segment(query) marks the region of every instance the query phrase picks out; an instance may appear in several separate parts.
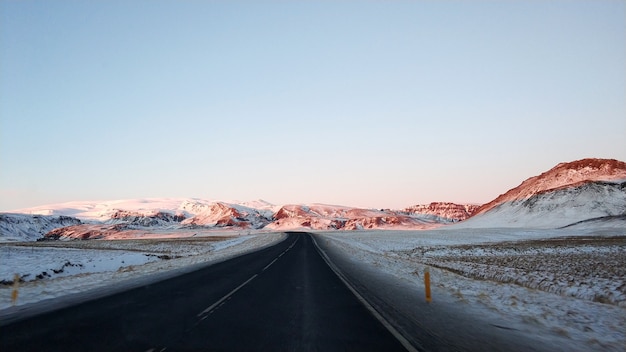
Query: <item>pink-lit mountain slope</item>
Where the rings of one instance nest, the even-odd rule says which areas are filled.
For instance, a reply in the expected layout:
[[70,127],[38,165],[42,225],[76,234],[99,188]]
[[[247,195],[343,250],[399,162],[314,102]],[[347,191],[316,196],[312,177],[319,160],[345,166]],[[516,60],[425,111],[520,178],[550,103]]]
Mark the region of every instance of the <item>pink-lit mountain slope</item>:
[[560,164],[538,176],[529,178],[519,185],[479,208],[474,216],[458,225],[460,227],[524,227],[555,228],[588,221],[602,219],[606,220],[626,217],[626,163],[611,159],[584,159],[577,161]]
[[272,221],[272,214],[279,208],[263,200],[241,203],[232,203],[211,201],[193,198],[149,198],[105,201],[79,201],[48,205],[16,210],[9,213],[0,214],[0,241],[29,241],[46,238],[53,239],[106,239],[158,237],[193,235],[195,229],[209,230],[214,229],[257,229],[263,227]]
[[412,215],[400,211],[364,209],[317,204],[310,205],[286,205],[280,208],[273,216],[274,221],[265,227],[269,229],[277,230],[298,229],[333,230],[385,229],[424,229],[437,227],[443,224],[426,216]]
[[240,205],[230,204],[222,202],[215,202],[217,203],[208,204],[199,212],[189,219],[182,221],[182,225],[209,226],[216,226],[221,227],[232,226],[246,229],[251,228],[257,229],[263,227],[269,223],[271,219],[267,217],[268,214],[256,209]]
[[[155,237],[153,232],[162,233],[163,237],[170,236],[174,232],[200,228],[207,229],[256,229],[264,227],[271,221],[271,212],[261,209],[256,209],[241,205],[222,202],[212,202],[197,200],[185,200],[171,210],[158,210],[152,209],[144,202],[141,208],[129,206],[135,210],[124,210],[118,209],[113,212],[106,212],[108,218],[104,219],[100,217],[101,221],[93,222],[55,229],[45,234],[43,239],[110,239],[133,238],[150,236]],[[130,205],[134,202],[126,202]],[[162,201],[156,203],[162,205]]]
[[419,205],[415,205],[404,209],[404,211],[410,214],[418,214],[430,216],[435,220],[446,223],[453,222],[457,222],[465,220],[472,216],[476,212],[480,205],[466,204],[458,204],[447,202],[433,202],[429,204]]
[[181,236],[195,236],[197,232],[231,229],[236,231],[257,229],[276,230],[301,229],[328,230],[385,229],[428,229],[456,222],[452,227],[511,227],[552,228],[568,226],[626,226],[626,162],[606,159],[584,159],[578,161],[559,164],[551,170],[531,178],[488,203],[479,207],[449,203],[436,203],[414,206],[399,211],[389,210],[365,209],[317,204],[277,206],[261,200],[248,203],[211,201],[193,198],[157,198],[87,202],[81,201],[42,206],[0,214],[0,241],[30,241],[46,237],[52,239],[99,239]]
[[[84,216],[86,222],[64,227],[50,229],[42,238],[51,240],[147,238],[174,236],[175,233],[194,233],[198,230],[222,229],[242,230],[257,229],[278,230],[301,229],[333,230],[380,229],[425,229],[440,226],[444,224],[431,216],[410,214],[401,211],[360,209],[348,207],[316,204],[310,205],[287,205],[279,208],[266,202],[260,201],[238,204],[219,202],[212,202],[195,199],[178,201],[157,199],[150,200],[134,200],[103,202],[96,206],[75,203],[70,206],[49,206],[36,210],[48,213],[57,213],[56,208],[73,209],[67,213]],[[116,209],[111,209],[103,204],[110,204]],[[252,205],[260,208],[254,208],[245,205]],[[82,209],[90,210],[83,213]]]

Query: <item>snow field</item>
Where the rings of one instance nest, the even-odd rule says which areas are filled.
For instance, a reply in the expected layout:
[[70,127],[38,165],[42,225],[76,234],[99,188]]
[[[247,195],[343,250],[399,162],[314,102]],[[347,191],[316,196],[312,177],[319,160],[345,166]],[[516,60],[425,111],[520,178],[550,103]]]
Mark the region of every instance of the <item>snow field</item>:
[[[234,237],[206,237],[201,239],[108,241],[38,242],[20,246],[12,245],[0,245],[0,255],[2,262],[0,269],[0,317],[3,310],[10,310],[13,305],[11,297],[14,286],[13,281],[14,275],[18,274],[22,280],[19,284],[18,306],[96,289],[107,289],[115,285],[141,281],[152,275],[164,275],[192,269],[197,266],[221,261],[278,242],[287,235],[279,233],[256,234]],[[62,248],[75,246],[79,248]]]
[[21,246],[1,246],[0,255],[6,264],[0,267],[0,284],[12,285],[16,274],[19,278],[21,283],[33,281],[63,277],[81,274],[114,271],[127,267],[145,264],[149,262],[159,260],[157,254],[132,252],[120,250],[84,250],[68,248],[25,247]]
[[[593,230],[577,231],[553,230],[545,231],[510,229],[486,229],[481,232],[462,230],[442,230],[411,232],[387,232],[375,231],[350,234],[322,233],[333,241],[333,245],[352,258],[367,263],[410,283],[423,293],[423,273],[427,268],[430,272],[434,300],[448,304],[462,304],[462,309],[508,327],[523,331],[534,336],[558,336],[572,340],[572,349],[599,351],[622,351],[626,345],[625,264],[625,240],[587,240],[593,234]],[[623,235],[624,229],[604,230],[604,234]],[[576,240],[558,240],[564,236],[583,236]],[[536,239],[529,242],[505,242],[513,240]],[[573,243],[566,247],[562,241]]]
[[575,238],[563,240],[542,241],[520,244],[501,244],[468,246],[417,248],[400,254],[412,257],[425,264],[450,271],[469,278],[513,284],[557,294],[570,296],[602,303],[607,303],[626,307],[626,237],[609,239]]

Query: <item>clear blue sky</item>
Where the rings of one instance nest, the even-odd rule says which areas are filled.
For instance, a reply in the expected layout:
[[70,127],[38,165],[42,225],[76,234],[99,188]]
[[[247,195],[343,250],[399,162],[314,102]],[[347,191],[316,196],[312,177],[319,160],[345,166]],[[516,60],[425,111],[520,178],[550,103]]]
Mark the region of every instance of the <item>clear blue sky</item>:
[[305,1],[2,1],[0,8],[0,211],[72,200],[100,200],[147,197],[192,197],[226,200],[264,199],[277,204],[317,202],[367,207],[400,207],[434,201],[483,203],[561,162],[591,157],[626,159],[626,2],[622,1]]

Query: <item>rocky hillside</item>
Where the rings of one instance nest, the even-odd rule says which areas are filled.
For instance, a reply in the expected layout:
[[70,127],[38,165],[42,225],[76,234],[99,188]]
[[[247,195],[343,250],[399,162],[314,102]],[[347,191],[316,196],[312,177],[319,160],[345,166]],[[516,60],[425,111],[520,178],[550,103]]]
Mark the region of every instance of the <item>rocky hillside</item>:
[[610,159],[584,159],[577,161],[559,164],[550,170],[539,175],[526,180],[519,185],[479,208],[475,216],[460,224],[461,227],[529,227],[552,228],[601,219],[612,220],[626,217],[626,163]]
[[403,211],[412,214],[419,214],[432,216],[435,219],[442,222],[457,222],[465,220],[472,216],[476,212],[480,205],[466,204],[458,204],[447,202],[431,202],[433,203],[422,205],[415,205],[404,209]]
[[271,219],[266,217],[266,213],[253,208],[246,207],[241,205],[230,204],[221,202],[217,202],[202,208],[202,211],[187,219],[182,222],[183,225],[200,226],[227,227],[236,227],[244,229],[252,228],[253,229],[258,229],[263,227],[269,223]]
[[401,211],[364,209],[317,204],[310,205],[286,205],[280,208],[273,216],[273,222],[265,228],[277,230],[298,229],[333,230],[389,229],[424,229],[442,226],[441,222],[423,215],[411,215]]
[[0,216],[0,241],[34,241],[40,238],[45,234],[50,231],[57,228],[81,224],[81,220],[72,217],[64,216],[52,216],[3,213]]
[[523,181],[520,185],[499,196],[492,201],[481,206],[476,212],[476,214],[484,213],[496,207],[501,204],[530,198],[535,195],[568,187],[574,187],[586,183],[596,181],[605,181],[626,180],[626,163],[612,159],[584,159],[572,162],[561,163],[548,171]]

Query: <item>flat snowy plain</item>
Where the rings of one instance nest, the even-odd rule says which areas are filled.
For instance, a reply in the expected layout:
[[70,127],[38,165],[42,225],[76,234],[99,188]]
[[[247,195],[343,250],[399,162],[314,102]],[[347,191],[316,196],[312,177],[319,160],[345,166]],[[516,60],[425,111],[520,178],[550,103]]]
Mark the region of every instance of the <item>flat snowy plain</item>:
[[464,229],[452,227],[426,231],[396,232],[367,231],[359,232],[319,232],[334,242],[342,252],[368,265],[372,265],[414,285],[416,290],[424,293],[423,274],[426,269],[430,272],[434,299],[466,307],[468,311],[478,312],[482,315],[490,315],[493,321],[506,322],[507,326],[531,334],[536,330],[572,340],[572,350],[603,351],[624,351],[626,344],[626,226],[622,223],[618,227],[547,230],[541,229]]
[[[347,256],[389,273],[423,291],[423,271],[428,268],[431,274],[434,299],[466,307],[470,311],[493,316],[495,321],[506,321],[509,327],[532,334],[539,329],[547,334],[571,339],[574,350],[623,351],[626,344],[626,225],[622,221],[601,226],[579,227],[557,230],[535,229],[464,229],[453,226],[424,231],[374,231],[320,232]],[[242,235],[235,232],[208,232],[200,237],[122,240],[59,241],[0,244],[0,256],[3,261],[0,272],[0,318],[46,304],[60,298],[105,293],[115,288],[130,287],[187,271],[199,266],[223,260],[280,241],[285,234],[254,232]],[[14,307],[11,299],[12,283],[15,273],[21,277],[18,299]]]

